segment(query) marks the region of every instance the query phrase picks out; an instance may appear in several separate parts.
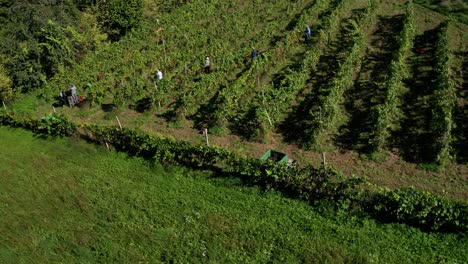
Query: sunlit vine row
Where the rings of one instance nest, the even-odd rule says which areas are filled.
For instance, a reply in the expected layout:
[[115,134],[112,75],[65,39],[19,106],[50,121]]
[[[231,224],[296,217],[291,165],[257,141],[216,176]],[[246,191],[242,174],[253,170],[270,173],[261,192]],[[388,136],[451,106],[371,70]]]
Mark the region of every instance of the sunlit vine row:
[[362,57],[367,46],[367,42],[366,33],[361,29],[367,26],[374,20],[372,19],[379,4],[379,0],[375,1],[369,1],[367,7],[362,16],[357,23],[352,21],[353,28],[351,32],[353,44],[349,53],[344,61],[340,63],[339,68],[335,77],[329,85],[323,89],[327,91],[326,95],[321,97],[319,111],[311,110],[312,120],[309,133],[311,138],[309,142],[310,146],[318,145],[321,137],[336,126],[337,121],[344,99],[344,92],[353,85],[354,80],[353,79],[354,73],[360,68]]
[[448,41],[448,29],[449,23],[446,21],[442,23],[437,36],[436,49],[435,57],[437,62],[435,68],[436,78],[434,96],[434,106],[432,112],[431,128],[434,134],[434,140],[433,144],[435,149],[436,154],[435,161],[442,165],[448,162],[451,158],[451,144],[453,140],[452,133],[454,126],[453,113],[456,102],[456,97],[454,87],[454,82],[451,69],[452,65],[452,54],[450,53]]
[[304,25],[309,25],[319,12],[328,6],[329,1],[319,0],[301,12],[301,15],[298,19],[294,29],[287,32],[284,38],[276,44],[276,46],[265,52],[252,64],[249,67],[243,74],[230,85],[224,89],[220,91],[218,101],[213,114],[215,120],[214,124],[220,127],[225,126],[229,118],[236,114],[235,112],[239,107],[239,101],[243,94],[244,96],[246,90],[255,86],[258,82],[254,77],[254,73],[258,74],[269,67],[270,67],[273,62],[279,59],[275,51],[278,50],[289,50],[291,46],[297,44],[303,36]]
[[322,29],[319,34],[317,43],[311,48],[307,50],[303,56],[304,58],[301,62],[297,70],[288,69],[286,73],[278,86],[269,85],[265,86],[263,91],[259,92],[256,97],[251,106],[257,113],[255,117],[259,129],[271,129],[278,124],[284,114],[292,101],[296,98],[297,93],[304,87],[312,71],[318,62],[323,51],[323,47],[329,38],[328,36],[336,33],[341,16],[347,11],[354,1],[337,0],[335,3],[331,12],[321,21]]
[[407,5],[403,28],[397,38],[398,48],[395,52],[389,66],[387,80],[384,85],[387,92],[383,103],[376,106],[373,110],[373,129],[369,139],[370,151],[381,151],[385,146],[398,119],[400,110],[399,109],[400,102],[399,95],[402,85],[402,80],[408,76],[408,71],[406,67],[406,58],[409,51],[413,45],[414,35],[414,29],[413,6],[412,1],[409,1]]

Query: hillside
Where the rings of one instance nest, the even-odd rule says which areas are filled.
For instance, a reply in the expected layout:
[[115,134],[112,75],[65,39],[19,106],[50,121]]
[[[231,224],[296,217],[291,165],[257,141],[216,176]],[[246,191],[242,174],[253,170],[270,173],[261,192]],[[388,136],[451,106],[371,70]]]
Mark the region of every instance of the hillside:
[[[7,101],[8,107],[39,116],[51,112],[56,94],[75,83],[86,102],[78,109],[58,108],[54,109],[84,123],[115,124],[115,115],[126,126],[198,142],[204,140],[199,131],[207,127],[211,143],[258,157],[271,147],[285,152],[302,164],[320,162],[321,152],[326,152],[328,162],[349,175],[367,176],[371,182],[392,187],[412,186],[466,201],[468,176],[466,134],[468,117],[466,91],[466,37],[468,26],[455,19],[446,23],[447,16],[432,10],[441,11],[417,0],[412,5],[404,1],[325,0],[288,2],[280,1],[196,1],[144,1],[140,24],[118,37],[116,31],[99,29],[93,23],[101,18],[91,2],[76,11],[77,22],[83,29],[81,51],[44,72],[47,81],[34,89],[25,89],[44,100],[37,101],[30,96],[18,96],[16,101]],[[203,74],[205,56],[211,56],[212,73]],[[306,44],[302,34],[307,24],[313,32],[310,41]],[[162,69],[165,78],[159,83],[154,82],[156,69]],[[249,57],[253,46],[260,52],[254,63]],[[441,170],[434,172],[421,169]]]
[[0,127],[2,142],[0,165],[0,261],[4,263],[41,262],[136,262],[169,263],[173,262],[258,263],[280,262],[285,263],[440,263],[461,263],[467,258],[466,237],[461,234],[426,233],[402,224],[384,224],[368,219],[324,212],[320,213],[304,202],[286,198],[277,193],[244,186],[236,179],[220,177],[212,172],[198,172],[175,166],[166,166],[114,152],[72,139],[42,139],[25,130]]

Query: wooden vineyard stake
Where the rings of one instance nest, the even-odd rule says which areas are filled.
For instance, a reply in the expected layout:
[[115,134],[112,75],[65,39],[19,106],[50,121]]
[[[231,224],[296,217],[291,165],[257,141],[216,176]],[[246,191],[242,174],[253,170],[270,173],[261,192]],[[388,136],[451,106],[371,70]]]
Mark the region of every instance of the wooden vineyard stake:
[[205,134],[206,142],[207,146],[209,146],[208,133],[207,129],[205,128],[203,131],[204,136]]
[[120,121],[118,117],[116,115],[116,119],[119,125],[120,129],[122,129],[122,126]]
[[325,178],[326,176],[326,163],[325,152],[322,152],[322,160],[323,174]]

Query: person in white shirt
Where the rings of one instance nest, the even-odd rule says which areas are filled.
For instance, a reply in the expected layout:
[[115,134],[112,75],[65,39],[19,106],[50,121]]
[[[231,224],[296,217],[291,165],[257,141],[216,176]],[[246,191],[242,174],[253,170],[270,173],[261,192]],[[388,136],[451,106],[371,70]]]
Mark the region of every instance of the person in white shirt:
[[210,72],[210,67],[211,65],[210,58],[207,56],[205,60],[205,73],[209,74]]
[[77,104],[78,103],[77,88],[73,83],[73,86],[70,88],[72,96],[73,102],[75,104]]
[[162,80],[163,76],[163,74],[158,68],[156,76],[157,81],[158,81]]

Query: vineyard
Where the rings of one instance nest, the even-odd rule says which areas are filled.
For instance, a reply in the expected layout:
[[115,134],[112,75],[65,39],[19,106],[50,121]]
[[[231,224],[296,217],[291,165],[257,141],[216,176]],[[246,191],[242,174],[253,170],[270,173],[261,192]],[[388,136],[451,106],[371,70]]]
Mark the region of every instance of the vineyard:
[[[221,135],[236,135],[246,140],[257,142],[269,142],[273,136],[281,136],[286,143],[295,144],[306,150],[325,150],[342,149],[355,150],[370,156],[391,151],[412,162],[441,164],[466,161],[464,115],[466,102],[463,87],[467,76],[460,73],[466,63],[464,41],[467,26],[439,15],[422,22],[418,15],[429,11],[410,1],[361,0],[345,1],[315,0],[289,3],[278,1],[264,3],[259,1],[237,2],[213,1],[210,5],[201,0],[179,5],[172,2],[146,3],[146,15],[140,28],[117,42],[106,45],[83,60],[55,76],[41,93],[50,99],[70,83],[77,83],[82,87],[91,107],[108,104],[154,114],[147,121],[161,119],[173,126],[208,130]],[[211,74],[203,74],[203,59],[209,55],[213,65]],[[166,77],[157,83],[154,76],[157,69],[161,69]],[[304,38],[305,26],[311,26],[311,38],[306,42]],[[260,52],[255,61],[249,57],[253,46]]]
[[[395,155],[410,163],[433,165],[440,169],[449,164],[465,164],[467,160],[466,37],[468,26],[457,20],[432,11],[420,1],[357,0],[273,1],[194,1],[145,1],[140,25],[115,41],[102,41],[103,35],[96,34],[94,50],[73,61],[56,68],[56,73],[36,92],[46,100],[33,108],[37,117],[50,112],[57,93],[75,83],[85,100],[82,108],[75,111],[57,110],[85,123],[108,123],[120,114],[124,123],[131,123],[141,129],[154,132],[155,125],[180,129],[174,137],[206,129],[209,133],[225,137],[226,147],[233,138],[254,144],[261,143],[276,147],[291,146],[306,152],[356,152],[363,157],[383,162],[389,155]],[[203,65],[206,55],[212,59],[211,73],[205,75]],[[93,12],[84,10],[84,19],[93,21]],[[311,28],[311,36],[307,41],[303,33],[307,25]],[[156,72],[159,68],[165,77],[157,82]],[[250,56],[253,47],[260,53],[254,60]],[[99,30],[87,24],[90,33]]]
[[[0,1],[0,133],[3,139],[4,165],[0,167],[0,196],[4,211],[13,212],[0,218],[0,230],[5,231],[7,249],[0,247],[0,259],[21,259],[20,252],[32,252],[30,257],[58,261],[63,254],[83,259],[133,259],[132,254],[147,262],[150,255],[157,262],[185,261],[191,255],[203,261],[234,262],[315,262],[317,254],[336,262],[449,262],[464,259],[468,218],[468,100],[467,5],[461,1],[398,0],[299,0],[291,1],[229,0],[101,0],[39,1]],[[302,203],[307,221],[282,212],[281,204]],[[257,207],[260,198],[281,196],[282,202],[267,202],[276,215]],[[250,221],[239,220],[239,230],[229,223],[251,209],[256,212]],[[291,220],[307,235],[284,234]],[[232,221],[220,212],[228,200],[236,214]],[[336,239],[320,248],[320,239],[311,244],[304,237],[316,238],[323,232],[322,240]],[[36,224],[53,229],[64,224],[63,233],[37,228]],[[334,249],[343,242],[346,247],[325,254],[321,248]],[[371,232],[391,238],[393,246]],[[319,228],[305,224],[313,218]],[[245,192],[246,200],[232,190]],[[194,183],[198,182],[207,188],[196,189]],[[117,240],[101,235],[114,233]],[[273,226],[278,233],[264,232]],[[157,223],[163,223],[164,229],[155,229]],[[219,234],[229,239],[220,243]],[[374,246],[383,246],[383,255]],[[152,239],[161,245],[155,248]]]

